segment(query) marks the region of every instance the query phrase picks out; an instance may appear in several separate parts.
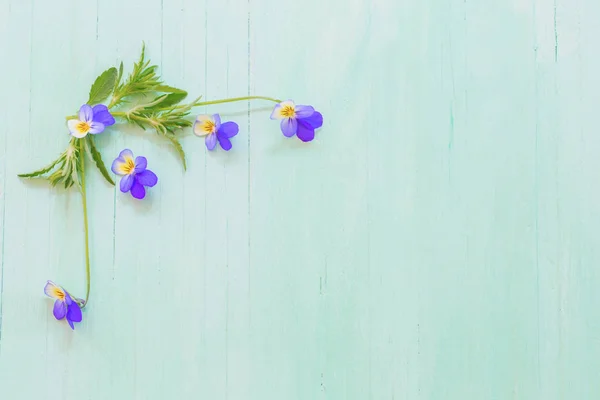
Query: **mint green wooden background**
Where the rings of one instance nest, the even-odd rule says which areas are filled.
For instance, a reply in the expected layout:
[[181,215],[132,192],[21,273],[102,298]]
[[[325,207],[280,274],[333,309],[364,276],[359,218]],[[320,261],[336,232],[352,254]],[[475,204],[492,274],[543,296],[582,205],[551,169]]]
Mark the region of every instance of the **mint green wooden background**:
[[[1,279],[0,396],[3,400],[58,399],[474,399],[600,399],[600,253],[598,233],[600,222],[600,77],[600,3],[595,0],[243,0],[0,0],[0,169]],[[206,153],[203,141],[187,133],[183,143],[190,161],[186,174],[169,145],[152,134],[119,125],[101,136],[99,146],[108,161],[126,146],[147,157],[160,182],[140,204],[106,184],[95,170],[89,173],[93,275],[92,301],[75,333],[51,317],[52,302],[41,292],[46,279],[54,279],[81,296],[84,292],[81,202],[76,193],[49,189],[46,184],[20,181],[15,175],[46,164],[65,147],[68,137],[63,118],[85,101],[89,85],[100,71],[122,59],[129,65],[137,57],[143,40],[167,82],[211,99],[249,94],[281,97],[315,105],[326,118],[313,144],[285,139],[269,116],[270,104],[258,102],[206,108],[238,122],[241,128],[231,152]]]

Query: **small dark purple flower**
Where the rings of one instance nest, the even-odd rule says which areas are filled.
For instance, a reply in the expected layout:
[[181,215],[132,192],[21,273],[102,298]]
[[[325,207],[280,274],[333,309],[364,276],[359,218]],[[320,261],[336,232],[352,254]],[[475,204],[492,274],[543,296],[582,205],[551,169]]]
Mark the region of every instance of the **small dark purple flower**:
[[86,104],[81,106],[79,113],[79,119],[73,119],[66,121],[71,135],[77,138],[84,138],[88,133],[93,134],[97,134],[103,132],[106,126],[114,125],[115,119],[108,110],[107,106],[100,104],[92,107]]
[[134,161],[132,150],[124,149],[113,162],[111,169],[116,174],[122,176],[120,183],[120,190],[124,193],[130,191],[132,196],[137,199],[144,199],[146,192],[145,187],[151,187],[155,186],[158,180],[157,176],[151,171],[147,169],[147,159],[142,156],[137,156]]
[[193,127],[193,131],[196,136],[205,136],[205,142],[207,149],[212,151],[216,146],[217,140],[222,148],[228,152],[232,147],[230,139],[239,133],[239,126],[234,122],[226,122],[222,123],[219,114],[215,114],[213,115],[199,115],[196,120]]
[[80,306],[84,304],[84,300],[73,297],[63,288],[50,281],[48,281],[44,289],[45,294],[50,297],[56,299],[53,310],[54,317],[58,320],[66,319],[71,328],[74,330],[74,322],[82,322],[82,312]]
[[295,105],[291,99],[277,104],[274,108],[270,119],[281,119],[281,130],[285,137],[291,137],[295,135],[304,142],[308,142],[313,140],[315,135],[315,130],[323,125],[323,116],[311,106],[303,105]]

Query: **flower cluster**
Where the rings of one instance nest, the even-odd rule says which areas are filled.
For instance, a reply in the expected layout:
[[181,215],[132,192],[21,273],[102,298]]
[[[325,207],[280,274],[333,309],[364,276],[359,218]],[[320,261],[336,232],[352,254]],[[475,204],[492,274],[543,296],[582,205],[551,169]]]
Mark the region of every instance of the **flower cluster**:
[[[84,219],[85,247],[85,261],[87,285],[85,299],[74,298],[63,288],[50,281],[45,285],[44,293],[54,299],[53,315],[58,320],[66,319],[72,330],[75,322],[82,322],[82,310],[88,303],[90,292],[90,276],[89,235],[86,190],[86,160],[92,159],[102,175],[110,185],[116,185],[95,144],[95,136],[105,131],[107,127],[114,125],[117,119],[145,130],[150,128],[173,145],[186,169],[186,156],[176,132],[191,126],[194,135],[204,137],[206,148],[210,151],[216,150],[217,142],[223,150],[230,151],[233,146],[232,140],[240,131],[238,124],[232,121],[222,122],[220,114],[198,115],[193,123],[189,116],[193,108],[239,101],[264,100],[276,103],[269,118],[280,121],[281,131],[286,138],[297,136],[302,142],[311,142],[315,137],[315,130],[323,126],[323,116],[310,105],[297,105],[291,100],[282,101],[274,98],[261,96],[248,96],[201,102],[199,98],[186,102],[187,91],[165,84],[157,72],[158,66],[152,65],[145,55],[145,47],[142,47],[141,55],[128,75],[124,74],[123,63],[109,68],[97,77],[90,89],[88,101],[79,108],[78,114],[65,117],[70,137],[68,148],[55,160],[43,168],[19,176],[23,178],[46,178],[53,187],[61,183],[67,189],[75,185],[81,194]],[[114,158],[111,169],[114,174],[121,177],[119,186],[122,193],[129,193],[136,199],[145,199],[147,188],[158,184],[158,176],[148,168],[148,160],[142,156],[135,157],[131,149],[124,149]]]

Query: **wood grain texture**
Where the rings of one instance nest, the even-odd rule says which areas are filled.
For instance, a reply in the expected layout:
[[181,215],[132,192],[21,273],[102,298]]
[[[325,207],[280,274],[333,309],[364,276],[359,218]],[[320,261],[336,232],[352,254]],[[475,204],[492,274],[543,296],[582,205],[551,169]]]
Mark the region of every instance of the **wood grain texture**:
[[[64,399],[474,399],[596,399],[600,397],[599,249],[596,229],[600,226],[598,105],[600,101],[600,58],[598,51],[600,4],[594,0],[347,0],[280,2],[265,0],[122,0],[82,1],[0,0],[0,76],[4,76],[0,109],[0,399],[27,400],[49,396]],[[206,152],[203,141],[187,132],[182,142],[189,160],[186,173],[171,146],[152,133],[118,124],[98,137],[98,147],[108,162],[125,147],[147,157],[160,182],[141,203],[109,186],[90,163],[88,168],[92,250],[92,298],[75,333],[52,318],[52,302],[41,292],[46,279],[54,279],[79,296],[85,291],[81,202],[76,192],[49,188],[44,182],[24,182],[15,175],[46,164],[65,148],[68,138],[63,118],[86,100],[90,83],[102,70],[123,60],[128,67],[137,57],[143,40],[166,82],[208,99],[248,95],[271,95],[313,105],[326,116],[324,126],[310,145],[281,136],[277,122],[269,120],[271,104],[249,102],[207,107],[197,112],[217,113],[241,126],[232,151]]]

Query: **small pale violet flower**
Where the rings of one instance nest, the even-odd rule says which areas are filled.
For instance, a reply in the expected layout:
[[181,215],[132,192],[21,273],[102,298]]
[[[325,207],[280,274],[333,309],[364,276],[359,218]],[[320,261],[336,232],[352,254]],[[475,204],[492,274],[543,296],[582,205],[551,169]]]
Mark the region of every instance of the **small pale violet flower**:
[[113,162],[111,169],[116,174],[122,176],[120,183],[120,190],[124,193],[130,191],[132,196],[137,199],[144,199],[146,192],[145,187],[152,187],[156,185],[158,179],[155,173],[147,169],[147,160],[144,156],[139,156],[134,159],[132,151],[125,148]]
[[199,115],[196,120],[193,127],[193,131],[196,136],[205,136],[205,142],[207,149],[212,151],[216,146],[217,141],[224,150],[228,151],[233,147],[230,139],[239,133],[239,128],[237,124],[231,121],[222,123],[219,114],[215,114],[213,115]]
[[88,133],[93,134],[97,134],[104,131],[105,127],[113,125],[115,123],[115,119],[108,110],[107,106],[100,104],[92,107],[86,104],[81,106],[79,113],[79,119],[72,119],[67,122],[68,127],[71,135],[77,138],[84,138]]
[[304,142],[308,142],[313,140],[315,136],[315,130],[323,125],[323,116],[311,106],[307,105],[295,105],[292,100],[287,100],[277,104],[274,108],[270,118],[281,120],[281,130],[285,137],[291,137],[295,135]]
[[84,304],[84,300],[73,297],[63,288],[57,285],[51,281],[47,281],[44,290],[45,294],[55,300],[53,311],[54,317],[58,320],[66,319],[71,328],[74,330],[74,322],[82,322],[82,312],[79,304]]

